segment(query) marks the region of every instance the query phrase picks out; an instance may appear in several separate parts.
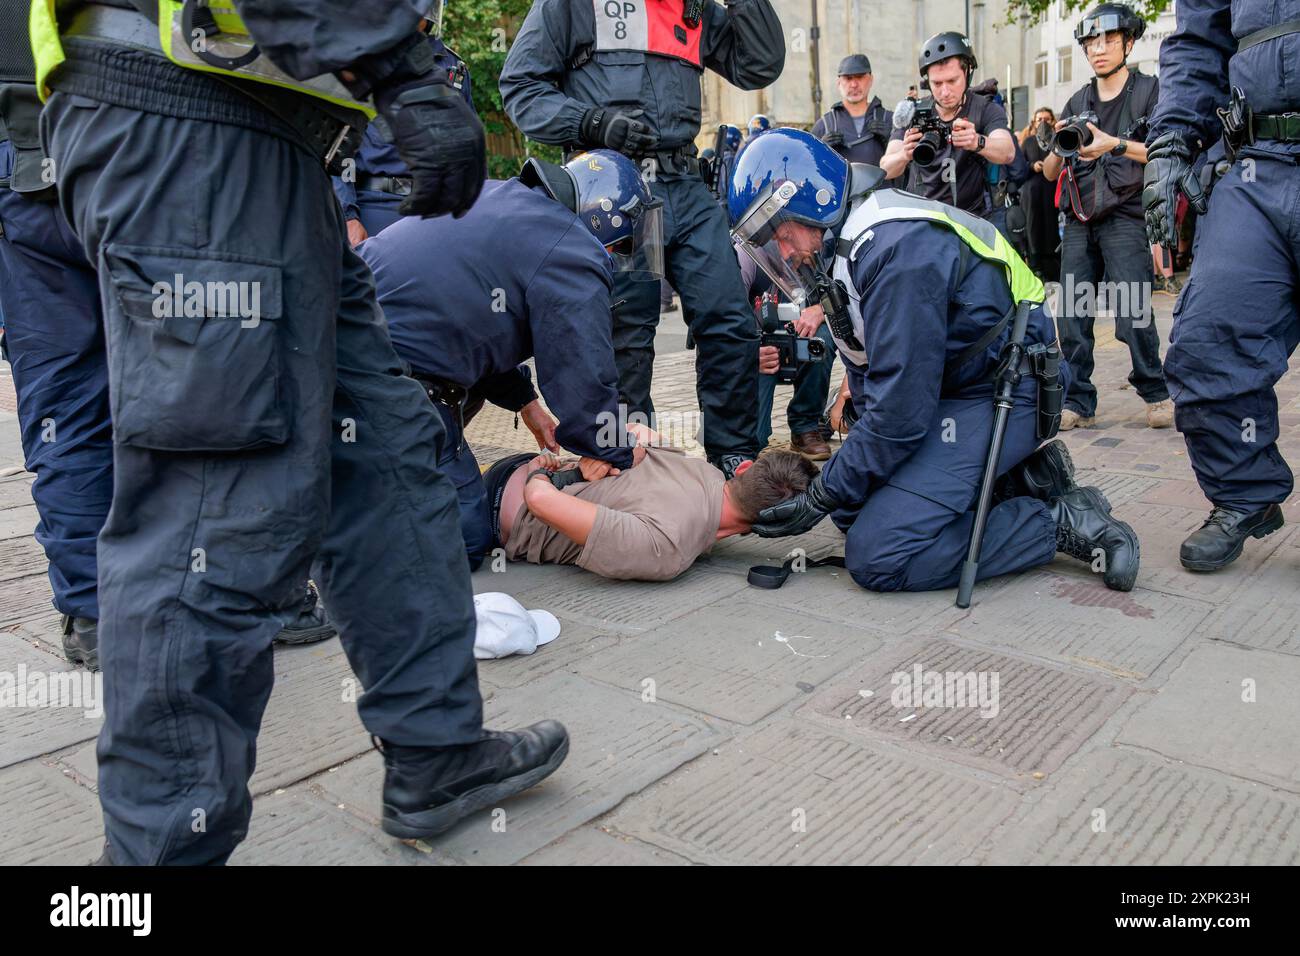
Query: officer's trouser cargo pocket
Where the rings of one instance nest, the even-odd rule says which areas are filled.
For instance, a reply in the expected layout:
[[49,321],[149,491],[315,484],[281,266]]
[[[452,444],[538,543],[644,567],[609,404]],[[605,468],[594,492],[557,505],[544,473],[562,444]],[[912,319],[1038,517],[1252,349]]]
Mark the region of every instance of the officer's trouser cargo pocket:
[[282,383],[281,272],[278,263],[225,253],[149,247],[110,245],[104,249],[100,266],[110,276],[111,292],[104,304],[112,390],[112,412],[115,441],[133,447],[172,452],[242,451],[287,443],[291,417]]

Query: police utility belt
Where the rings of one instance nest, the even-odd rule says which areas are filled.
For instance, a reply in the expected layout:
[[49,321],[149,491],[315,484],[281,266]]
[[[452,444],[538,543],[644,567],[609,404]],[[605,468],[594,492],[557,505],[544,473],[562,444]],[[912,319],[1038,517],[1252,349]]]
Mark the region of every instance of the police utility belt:
[[[332,106],[316,98],[250,81],[232,82],[216,74],[210,74],[217,80],[225,82],[255,101],[291,128],[304,146],[317,156],[330,175],[342,175],[345,161],[354,155],[360,146],[365,127],[364,116],[354,111]],[[157,24],[139,11],[127,0],[110,0],[104,3],[77,3],[70,0],[58,0],[58,10],[76,10],[61,30],[63,36],[99,41],[144,50],[165,57],[159,41]]]
[[[1234,158],[1237,151],[1246,146],[1265,140],[1285,143],[1300,142],[1300,112],[1290,111],[1278,114],[1259,114],[1250,109],[1242,89],[1233,86],[1228,107],[1215,110],[1224,128],[1224,143],[1230,158]],[[1300,33],[1300,20],[1289,20],[1249,34],[1238,42],[1238,53],[1264,42],[1289,34]]]
[[364,174],[357,174],[356,188],[368,191],[380,192],[400,197],[410,196],[414,184],[411,177]]
[[[627,153],[623,154],[641,166],[643,174],[664,173],[705,178],[707,163],[703,163],[693,152],[694,146],[684,146],[668,150],[658,150],[645,153]],[[565,163],[589,150],[582,147],[573,147],[565,152]]]

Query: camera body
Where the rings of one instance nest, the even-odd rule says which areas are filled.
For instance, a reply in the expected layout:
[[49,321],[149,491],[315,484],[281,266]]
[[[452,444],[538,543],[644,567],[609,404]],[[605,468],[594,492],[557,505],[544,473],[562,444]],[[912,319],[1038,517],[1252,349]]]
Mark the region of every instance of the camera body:
[[760,331],[760,347],[771,346],[777,348],[780,364],[775,376],[780,384],[792,384],[801,368],[813,362],[824,360],[827,354],[825,344],[821,339],[814,337],[800,337],[795,330],[793,321],[798,315],[798,307],[788,303],[778,304],[775,294],[768,291],[759,300],[757,306]]
[[[923,95],[915,100],[906,100],[898,106],[905,114],[900,126],[897,111],[895,115],[895,125],[901,128],[917,129],[923,133],[921,139],[915,146],[911,159],[919,165],[927,167],[934,163],[938,154],[950,141],[952,125],[942,119],[939,115],[933,95]],[[904,104],[910,105],[910,111]]]
[[1088,128],[1088,124],[1099,125],[1099,119],[1095,112],[1087,111],[1065,119],[1065,125],[1054,133],[1051,143],[1052,152],[1066,160],[1076,158],[1080,149],[1090,144],[1093,139],[1093,132]]

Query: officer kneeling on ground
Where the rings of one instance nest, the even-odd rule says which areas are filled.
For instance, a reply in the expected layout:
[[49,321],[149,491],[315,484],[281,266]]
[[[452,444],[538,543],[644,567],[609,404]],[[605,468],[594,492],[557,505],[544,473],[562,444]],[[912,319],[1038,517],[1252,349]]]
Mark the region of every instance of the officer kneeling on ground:
[[[632,161],[611,150],[594,150],[559,166],[531,158],[517,179],[487,183],[473,207],[463,217],[404,218],[358,249],[370,266],[395,348],[436,404],[447,430],[438,465],[457,487],[462,531],[472,568],[495,546],[489,502],[476,460],[463,436],[464,424],[488,401],[519,413],[542,447],[557,451],[561,445],[583,457],[580,469],[590,481],[632,466],[635,440],[628,437],[620,419],[610,300],[615,269],[657,282],[662,276],[661,208]],[[522,362],[535,356],[540,388],[559,425],[542,409]]]
[[[1027,349],[997,473],[1010,473],[989,516],[979,572],[985,578],[1047,564],[1058,550],[1090,563],[1112,589],[1131,590],[1138,572],[1139,546],[1131,527],[1115,519],[1099,489],[1075,486],[1068,454],[1060,442],[1037,447],[1056,430],[1061,392],[1070,373],[1063,362],[1054,376],[1055,332],[1041,283],[991,224],[949,206],[878,186],[882,171],[866,165],[849,165],[809,133],[781,128],[765,135],[741,155],[728,204],[735,237],[794,302],[820,301],[854,387],[858,418],[841,448],[805,492],[761,513],[753,531],[771,537],[805,533],[829,513],[847,534],[845,565],[859,585],[877,591],[940,589],[955,586],[966,551],[994,413],[992,385],[1005,344],[1019,330]],[[832,277],[826,274],[821,251],[827,238],[836,240]],[[1044,398],[1041,422],[1035,399]]]

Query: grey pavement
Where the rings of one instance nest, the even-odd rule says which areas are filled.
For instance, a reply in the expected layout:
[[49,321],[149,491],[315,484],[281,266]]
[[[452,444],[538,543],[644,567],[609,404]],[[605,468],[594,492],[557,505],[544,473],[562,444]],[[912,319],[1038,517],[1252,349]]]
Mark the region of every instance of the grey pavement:
[[[970,611],[954,609],[951,593],[875,595],[857,588],[841,570],[813,568],[775,592],[750,589],[744,577],[750,564],[779,561],[797,546],[813,557],[837,552],[843,539],[827,522],[798,540],[729,539],[675,583],[611,583],[574,568],[491,562],[473,576],[476,591],[503,591],[558,615],[563,633],[535,655],[479,664],[488,722],[503,727],[554,716],[569,725],[574,746],[561,770],[535,790],[472,818],[432,844],[393,841],[378,829],[381,764],[354,712],[355,684],[338,642],[275,650],[276,685],[262,729],[251,832],[232,863],[390,864],[993,863],[1300,863],[1300,568],[1299,509],[1287,503],[1289,524],[1219,575],[1194,576],[1178,566],[1177,545],[1209,509],[1191,476],[1180,435],[1145,428],[1142,403],[1126,385],[1127,351],[1103,331],[1097,354],[1101,409],[1097,426],[1064,435],[1084,481],[1101,486],[1142,540],[1143,570],[1131,594],[1108,592],[1084,566],[1064,558],[1038,571],[983,583]],[[9,700],[0,724],[0,863],[83,863],[101,845],[93,747],[99,718],[78,707],[15,707]],[[0,675],[64,673],[41,552],[32,538],[31,476],[22,471],[7,366],[0,366]],[[693,365],[679,311],[665,317],[656,369],[655,402],[690,440],[695,411]],[[530,436],[506,413],[488,410],[468,430],[481,461],[530,447]],[[902,694],[901,676],[933,671],[984,676],[987,692],[964,701]],[[1300,374],[1281,384],[1283,452],[1300,462]],[[1167,339],[1172,299],[1156,297],[1162,336]],[[780,389],[773,442],[788,441]]]

